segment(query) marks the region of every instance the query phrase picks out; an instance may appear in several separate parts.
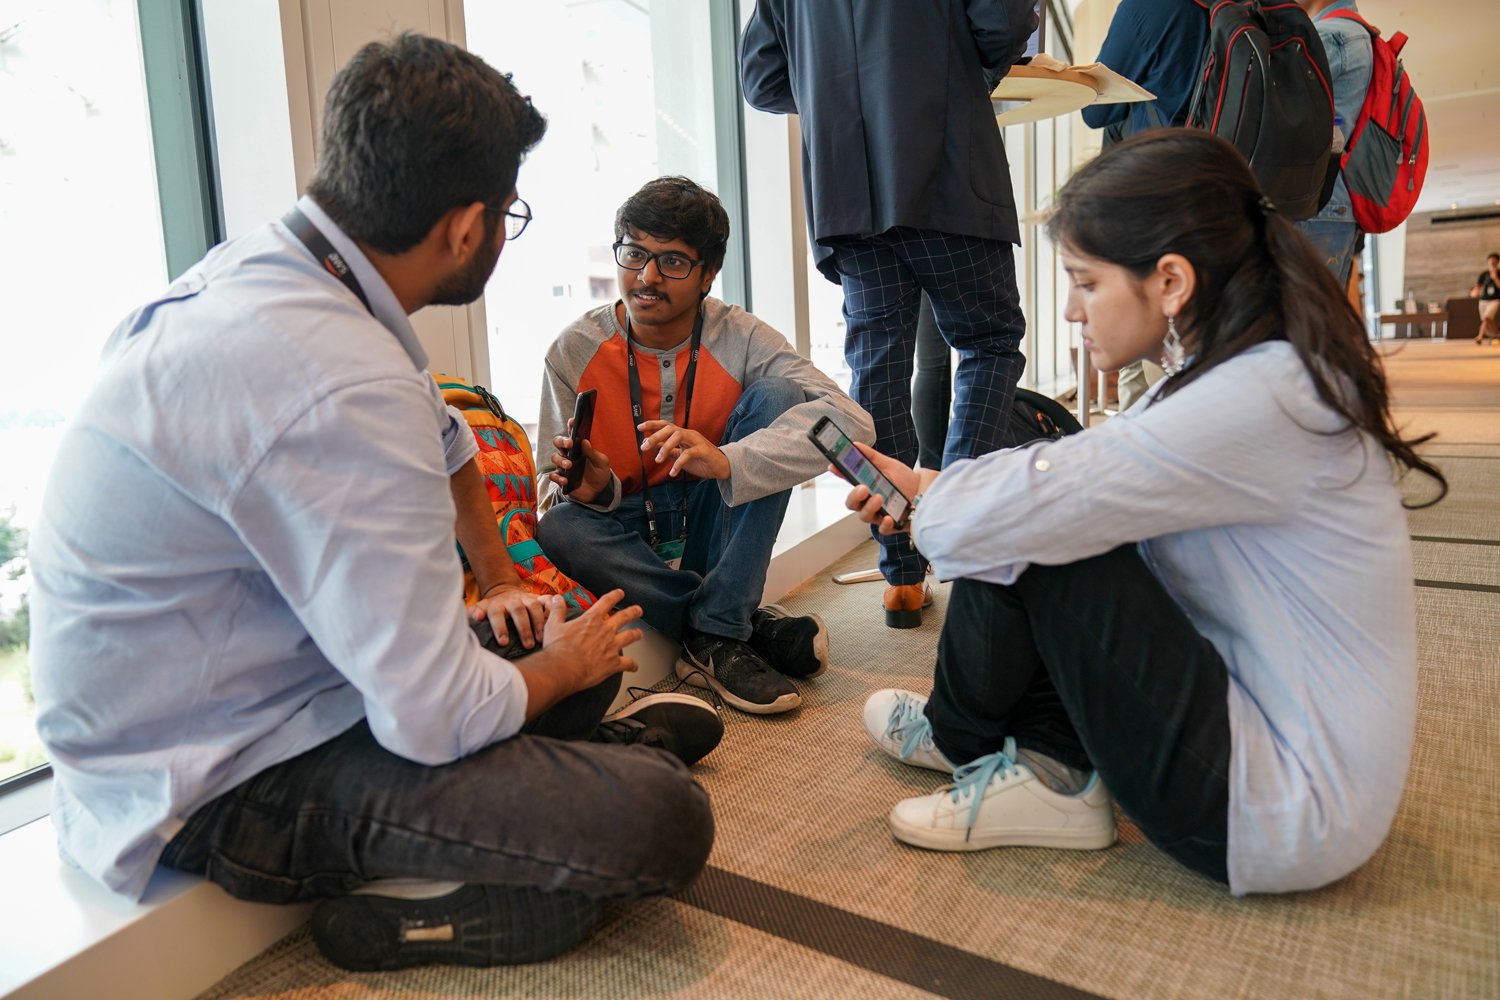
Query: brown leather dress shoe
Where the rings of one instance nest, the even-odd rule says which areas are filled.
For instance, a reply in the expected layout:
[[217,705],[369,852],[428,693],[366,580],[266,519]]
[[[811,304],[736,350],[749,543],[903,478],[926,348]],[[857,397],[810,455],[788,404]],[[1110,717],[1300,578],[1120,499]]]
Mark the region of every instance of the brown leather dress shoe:
[[907,585],[892,585],[887,587],[884,596],[885,619],[888,627],[897,628],[915,628],[921,626],[922,610],[933,603],[933,596],[930,587],[925,583]]

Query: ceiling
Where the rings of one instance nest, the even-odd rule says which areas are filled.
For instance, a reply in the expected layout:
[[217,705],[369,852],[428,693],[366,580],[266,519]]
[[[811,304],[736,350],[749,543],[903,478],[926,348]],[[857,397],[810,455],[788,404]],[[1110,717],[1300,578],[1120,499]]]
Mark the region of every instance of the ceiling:
[[1451,208],[1500,207],[1500,47],[1495,0],[1358,0],[1359,12],[1387,38],[1401,30],[1410,38],[1401,58],[1425,106],[1430,129],[1430,160],[1423,192],[1416,211],[1443,211]]

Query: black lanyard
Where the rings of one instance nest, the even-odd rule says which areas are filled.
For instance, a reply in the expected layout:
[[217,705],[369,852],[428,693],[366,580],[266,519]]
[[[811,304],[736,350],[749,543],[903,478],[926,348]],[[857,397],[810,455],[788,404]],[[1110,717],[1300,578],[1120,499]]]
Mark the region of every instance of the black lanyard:
[[282,219],[283,223],[309,250],[325,270],[340,280],[374,316],[373,309],[362,287],[346,261],[316,226],[299,208],[294,206]]
[[[641,385],[635,356],[631,324],[627,313],[624,326],[627,351],[627,365],[631,405],[643,478],[642,490],[652,548],[661,542],[655,518],[655,507],[648,484],[648,475],[643,446],[645,437],[638,426],[645,420]],[[678,427],[687,428],[702,334],[703,313],[700,305],[690,340],[690,361],[679,385],[678,396],[682,400],[681,420],[674,421]],[[687,536],[687,520],[684,506],[681,539]]]

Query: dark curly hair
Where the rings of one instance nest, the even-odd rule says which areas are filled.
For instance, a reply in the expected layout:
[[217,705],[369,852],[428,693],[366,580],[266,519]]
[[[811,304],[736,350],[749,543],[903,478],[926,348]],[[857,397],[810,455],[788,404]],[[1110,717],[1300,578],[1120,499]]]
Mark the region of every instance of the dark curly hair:
[[615,240],[622,240],[632,230],[663,240],[679,239],[693,247],[710,270],[719,268],[724,260],[730,231],[729,217],[718,197],[685,176],[667,176],[650,181],[623,203],[617,212],[614,227]]
[[545,134],[546,120],[508,79],[479,58],[449,42],[409,32],[390,41],[366,44],[334,77],[325,103],[317,170],[307,192],[349,236],[385,254],[399,254],[419,243],[448,209],[481,201],[497,208],[514,189],[521,159]]

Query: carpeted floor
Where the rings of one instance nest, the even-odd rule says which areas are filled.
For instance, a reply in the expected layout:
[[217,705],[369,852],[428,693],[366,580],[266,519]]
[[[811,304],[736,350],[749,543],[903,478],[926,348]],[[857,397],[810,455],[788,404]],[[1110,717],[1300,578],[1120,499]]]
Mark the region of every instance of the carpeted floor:
[[[883,816],[898,798],[938,788],[940,776],[895,764],[870,745],[859,720],[866,693],[888,685],[927,690],[946,587],[920,630],[897,632],[880,625],[877,584],[837,586],[822,572],[781,602],[794,611],[818,610],[829,623],[835,664],[824,677],[805,685],[801,711],[767,720],[727,711],[725,741],[697,770],[714,800],[719,834],[708,873],[683,897],[613,910],[597,937],[559,962],[491,971],[437,968],[378,975],[345,974],[320,960],[304,931],[294,934],[204,994],[208,998],[326,999],[364,997],[960,997],[1500,997],[1500,712],[1500,348],[1406,341],[1388,360],[1400,415],[1414,428],[1441,432],[1429,446],[1454,485],[1445,503],[1410,516],[1417,570],[1421,679],[1417,745],[1401,810],[1387,843],[1364,868],[1332,887],[1292,896],[1239,898],[1167,861],[1125,821],[1116,847],[1095,853],[1013,848],[960,857],[914,850],[892,841]],[[831,571],[872,565],[875,557],[866,544]]]

